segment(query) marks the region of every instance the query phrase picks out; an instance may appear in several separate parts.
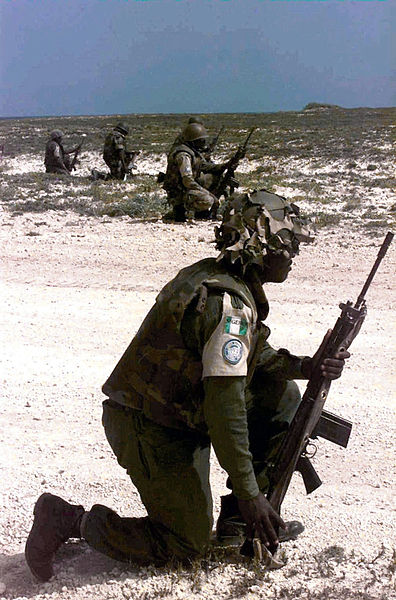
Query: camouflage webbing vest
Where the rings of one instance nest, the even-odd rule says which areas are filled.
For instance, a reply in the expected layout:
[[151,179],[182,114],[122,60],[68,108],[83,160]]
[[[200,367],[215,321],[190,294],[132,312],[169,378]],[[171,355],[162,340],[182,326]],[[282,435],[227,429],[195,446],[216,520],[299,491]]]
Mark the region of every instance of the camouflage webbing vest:
[[[236,276],[232,275],[212,257],[198,262],[180,271],[177,276],[163,288],[134,338],[102,388],[102,392],[118,403],[142,410],[147,417],[165,426],[183,428],[188,427],[206,430],[202,413],[202,402],[204,397],[201,355],[194,353],[185,346],[180,329],[185,310],[194,297],[198,297],[203,287],[228,291],[237,295],[253,310],[253,315],[257,316],[256,306],[252,295],[246,284]],[[257,355],[253,347],[249,359],[249,375],[254,361],[252,357]],[[261,345],[256,343],[257,349]]]
[[185,191],[177,162],[176,161],[176,155],[181,152],[187,153],[191,158],[193,177],[195,180],[200,176],[201,170],[202,157],[190,147],[184,144],[180,144],[172,150],[168,158],[168,162],[163,187],[170,196],[175,197],[182,195]]
[[45,167],[59,167],[59,159],[55,155],[55,151],[57,145],[59,148],[61,161],[62,159],[63,163],[65,159],[65,154],[63,146],[58,142],[54,140],[49,140],[46,144],[44,164],[45,164]]
[[103,158],[107,165],[116,164],[118,163],[120,157],[120,153],[125,147],[125,138],[121,133],[117,132],[111,132],[107,134],[104,144]]

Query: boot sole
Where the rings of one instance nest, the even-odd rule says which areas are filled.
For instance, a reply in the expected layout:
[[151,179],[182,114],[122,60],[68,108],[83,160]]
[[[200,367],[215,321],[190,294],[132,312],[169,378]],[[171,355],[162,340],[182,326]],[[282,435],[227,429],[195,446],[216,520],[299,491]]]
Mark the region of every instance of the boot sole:
[[37,572],[32,564],[31,559],[29,552],[30,541],[34,538],[35,533],[35,529],[38,525],[36,520],[37,518],[37,513],[42,507],[46,499],[51,494],[45,493],[40,496],[35,505],[33,511],[34,519],[33,524],[25,545],[25,559],[28,566],[30,570],[33,575],[38,581],[43,582],[48,581],[53,575],[53,571],[51,566],[51,573],[49,577],[43,577]]

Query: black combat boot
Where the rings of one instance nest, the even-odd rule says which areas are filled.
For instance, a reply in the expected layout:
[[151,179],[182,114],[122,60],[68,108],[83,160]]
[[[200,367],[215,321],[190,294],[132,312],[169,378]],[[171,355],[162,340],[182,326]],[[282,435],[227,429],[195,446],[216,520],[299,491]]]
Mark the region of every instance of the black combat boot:
[[162,219],[165,222],[184,222],[187,220],[186,217],[186,212],[185,208],[183,204],[179,204],[181,205],[175,205],[172,209],[172,210],[165,214]]
[[[232,494],[221,497],[221,508],[218,520],[216,526],[216,535],[219,542],[226,545],[239,545],[244,541],[246,533],[246,524],[243,520],[239,510],[237,498]],[[287,521],[285,529],[279,528],[278,535],[279,542],[283,542],[296,539],[299,534],[304,531],[304,527],[302,523],[298,521]]]
[[212,218],[209,210],[204,210],[200,211],[195,211],[194,216],[195,219],[200,220],[209,220]]
[[59,497],[45,492],[38,499],[33,510],[34,522],[25,546],[25,555],[26,561],[33,575],[41,581],[48,581],[53,575],[53,569],[52,564],[54,556],[59,547],[70,538],[81,538],[80,525],[84,510],[82,506],[71,505]]

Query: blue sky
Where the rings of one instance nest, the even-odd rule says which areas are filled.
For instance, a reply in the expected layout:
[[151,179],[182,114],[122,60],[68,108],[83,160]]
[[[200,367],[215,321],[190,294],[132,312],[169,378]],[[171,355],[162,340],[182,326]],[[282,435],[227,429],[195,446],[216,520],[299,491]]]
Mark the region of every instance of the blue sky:
[[395,88],[391,76],[395,58],[394,33],[395,3],[391,0],[0,0],[0,116],[150,113],[263,112],[300,109],[311,101],[339,104],[346,107],[395,105]]

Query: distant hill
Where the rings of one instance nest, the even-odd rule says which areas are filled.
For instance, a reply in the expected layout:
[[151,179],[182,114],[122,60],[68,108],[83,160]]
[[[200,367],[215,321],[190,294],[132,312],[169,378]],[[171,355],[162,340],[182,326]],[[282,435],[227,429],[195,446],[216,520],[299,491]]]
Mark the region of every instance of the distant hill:
[[321,103],[311,102],[306,105],[303,109],[303,111],[316,110],[322,110],[324,109],[329,110],[338,109],[342,109],[342,107],[337,105],[331,104]]

